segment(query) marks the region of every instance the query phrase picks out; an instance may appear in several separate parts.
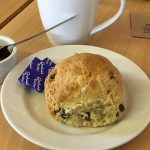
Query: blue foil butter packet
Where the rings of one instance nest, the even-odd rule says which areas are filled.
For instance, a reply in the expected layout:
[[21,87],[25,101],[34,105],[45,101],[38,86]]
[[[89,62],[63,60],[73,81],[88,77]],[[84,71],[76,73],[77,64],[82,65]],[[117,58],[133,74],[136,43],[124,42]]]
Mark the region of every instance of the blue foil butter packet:
[[45,79],[47,76],[50,70],[55,67],[55,63],[50,60],[49,58],[45,58],[44,60],[40,60],[39,58],[35,57],[29,65],[18,79],[19,81],[20,82],[34,89],[39,92],[43,92],[44,88],[44,85]]
[[45,64],[48,69],[45,70],[49,72],[48,73],[54,68],[56,64],[49,59],[50,58],[46,58],[42,60]]

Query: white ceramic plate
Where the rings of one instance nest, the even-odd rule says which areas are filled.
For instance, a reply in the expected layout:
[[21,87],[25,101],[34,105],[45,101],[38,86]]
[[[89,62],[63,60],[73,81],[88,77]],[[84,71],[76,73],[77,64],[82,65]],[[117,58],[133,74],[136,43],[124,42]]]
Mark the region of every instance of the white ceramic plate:
[[[26,58],[22,61],[10,72],[6,78],[2,87],[1,104],[3,112],[7,120],[14,130],[15,130],[21,135],[28,140],[43,147],[50,149],[65,150],[95,150],[108,149],[116,147],[127,142],[135,137],[144,130],[144,129],[148,124],[150,120],[150,116],[149,112],[150,108],[150,83],[148,78],[142,70],[136,65],[132,62],[126,58],[118,54],[108,50],[100,48],[89,46],[83,46],[79,45],[77,46],[66,46],[54,47],[41,51],[30,56]],[[18,78],[31,61],[35,56],[43,59],[46,57],[48,57],[56,63],[61,60],[67,57],[76,53],[80,53],[85,52],[100,54],[108,58],[120,71],[123,77],[129,93],[130,99],[130,106],[126,114],[123,119],[119,122],[109,127],[92,129],[90,128],[75,128],[67,126],[56,121],[49,116],[44,104],[44,95],[28,89],[17,81]]]

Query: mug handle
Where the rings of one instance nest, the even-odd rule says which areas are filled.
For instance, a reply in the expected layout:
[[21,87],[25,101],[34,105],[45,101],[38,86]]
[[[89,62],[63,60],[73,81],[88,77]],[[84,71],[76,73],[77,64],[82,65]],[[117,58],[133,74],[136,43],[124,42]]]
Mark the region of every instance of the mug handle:
[[117,20],[121,15],[122,14],[126,4],[126,0],[121,0],[121,2],[120,7],[118,11],[113,17],[106,21],[100,24],[93,28],[90,34],[92,35],[93,34],[98,33],[96,32],[100,31],[109,26]]

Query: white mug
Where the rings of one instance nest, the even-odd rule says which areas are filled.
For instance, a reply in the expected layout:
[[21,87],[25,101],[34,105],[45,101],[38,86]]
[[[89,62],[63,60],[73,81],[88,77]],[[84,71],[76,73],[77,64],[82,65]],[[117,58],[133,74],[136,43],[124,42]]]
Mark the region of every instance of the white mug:
[[95,27],[93,27],[93,25],[96,14],[97,9],[99,5],[99,0],[37,0],[38,4],[38,7],[40,15],[44,28],[47,29],[52,26],[58,23],[68,17],[73,15],[77,16],[73,19],[63,24],[52,30],[47,33],[49,39],[53,45],[75,44],[82,44],[87,40],[88,36],[93,34],[109,26],[119,18],[123,11],[125,7],[126,0],[119,0],[122,2],[118,11],[113,17],[106,21],[101,24],[100,24]]

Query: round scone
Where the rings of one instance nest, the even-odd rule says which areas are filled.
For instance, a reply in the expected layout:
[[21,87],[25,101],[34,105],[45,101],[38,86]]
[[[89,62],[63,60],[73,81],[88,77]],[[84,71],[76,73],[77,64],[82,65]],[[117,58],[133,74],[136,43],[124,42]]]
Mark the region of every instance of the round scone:
[[104,57],[99,55],[87,53],[82,53],[80,54],[76,54],[58,63],[52,71],[50,72],[45,81],[45,97],[47,106],[50,113],[54,118],[67,124],[68,125],[78,127],[96,127],[108,125],[113,123],[120,118],[121,114],[124,110],[124,106],[121,101],[123,93],[123,83],[121,75],[117,68],[107,59]]

